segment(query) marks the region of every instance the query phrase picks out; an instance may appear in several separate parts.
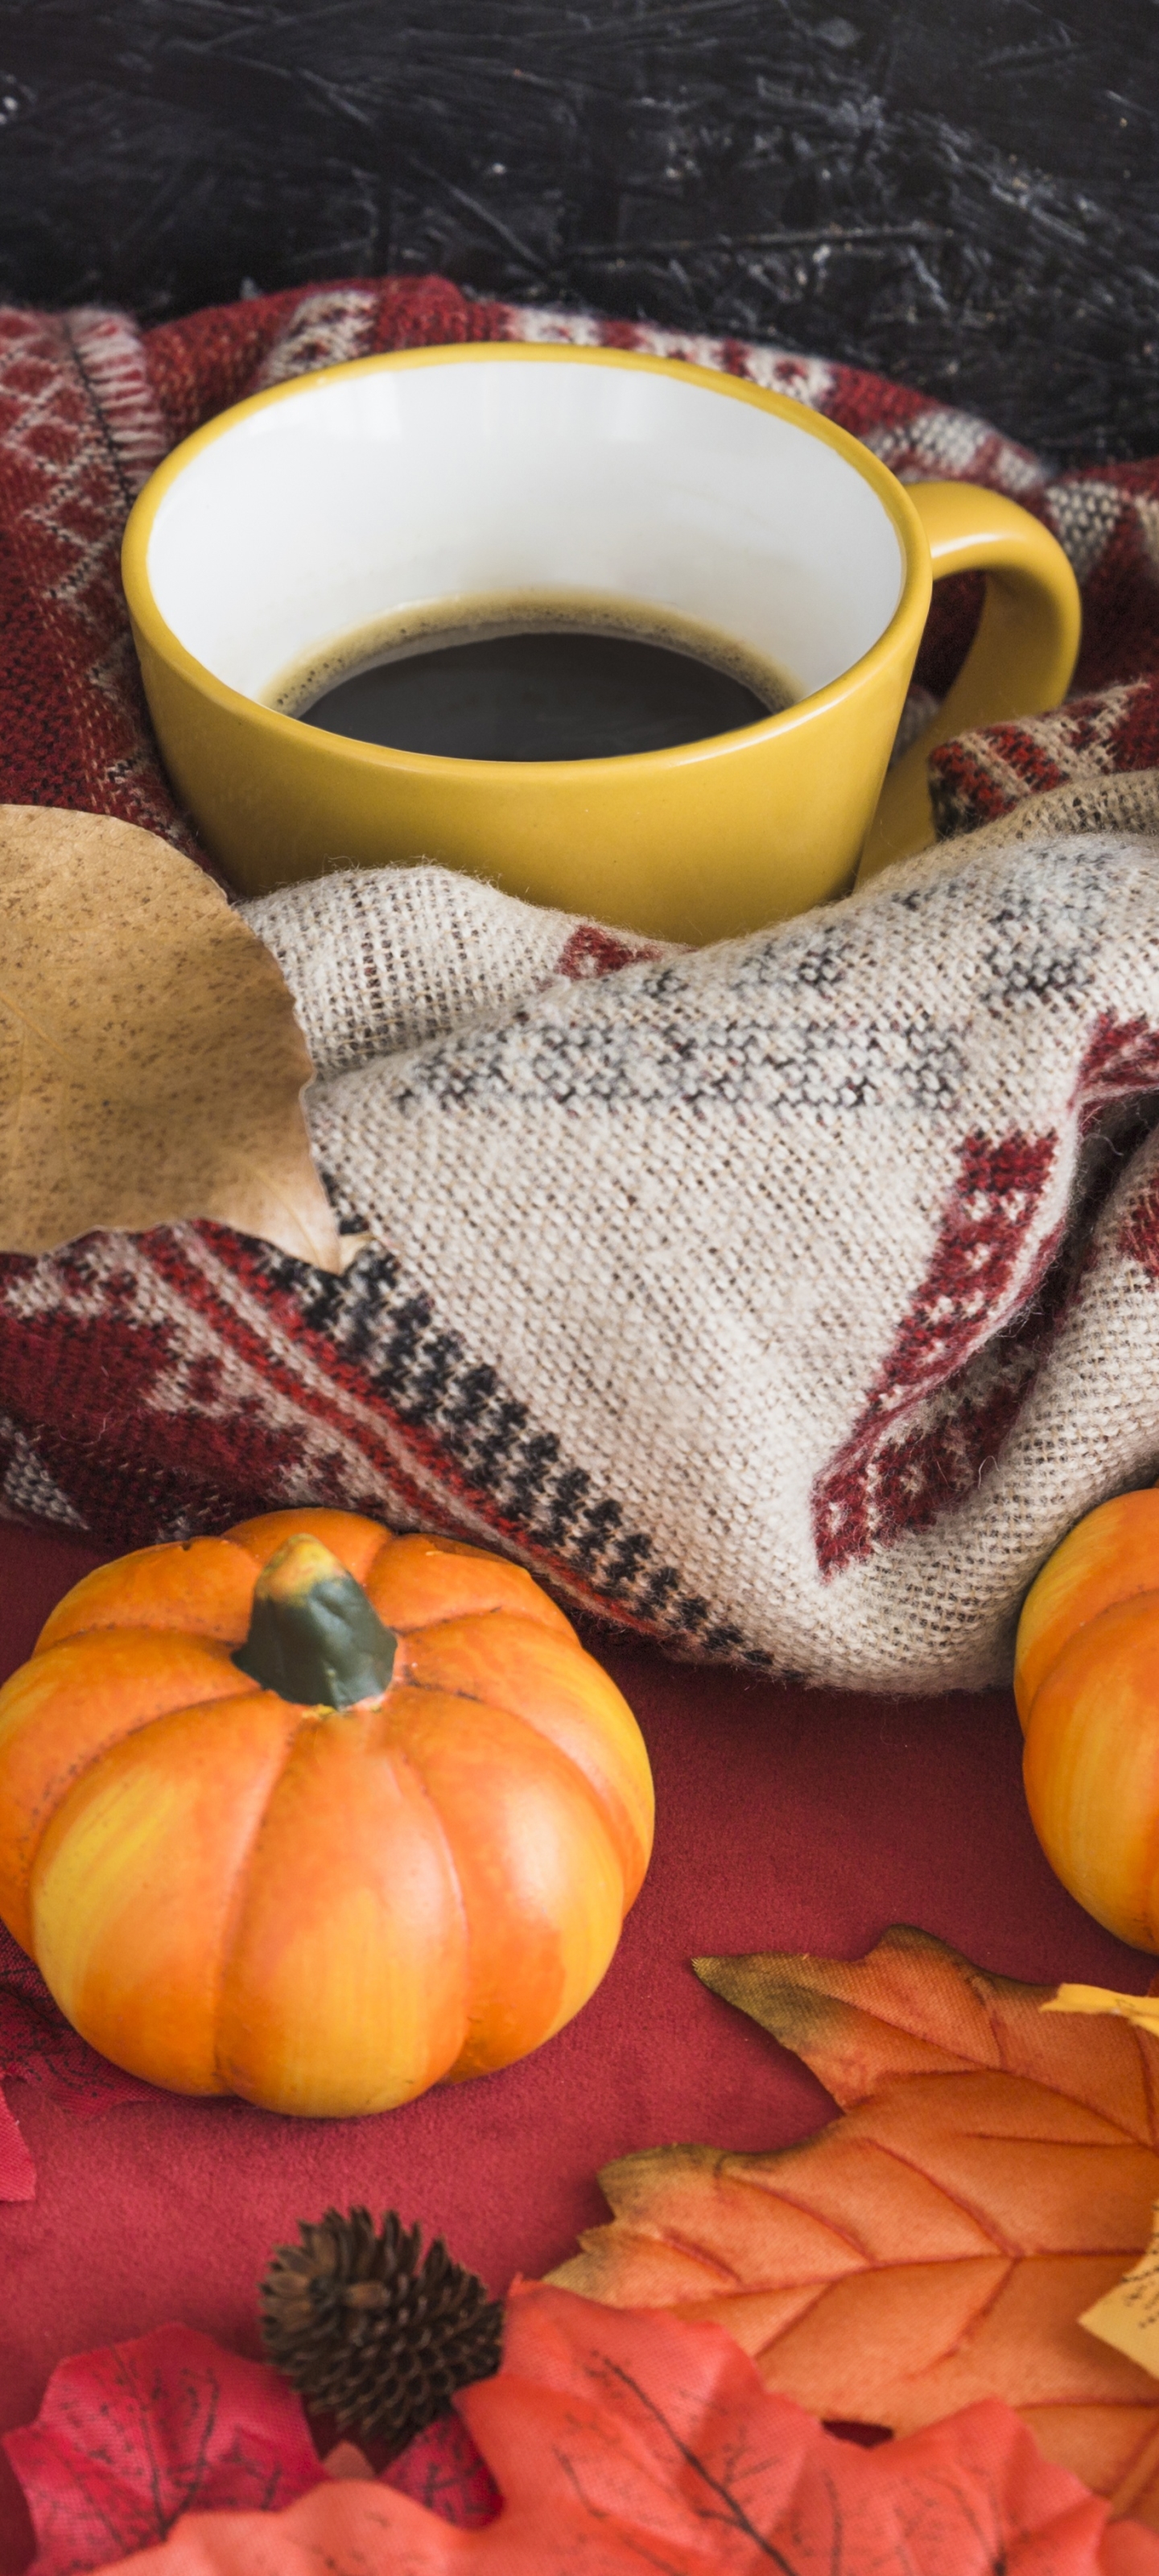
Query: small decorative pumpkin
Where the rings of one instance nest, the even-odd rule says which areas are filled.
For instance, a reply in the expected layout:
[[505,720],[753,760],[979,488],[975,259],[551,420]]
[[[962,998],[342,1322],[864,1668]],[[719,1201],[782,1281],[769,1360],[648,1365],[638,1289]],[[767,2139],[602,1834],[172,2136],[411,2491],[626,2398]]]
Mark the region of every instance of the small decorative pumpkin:
[[368,2113],[521,2058],[577,2013],[605,1972],[650,1857],[654,1803],[647,1755],[630,1708],[527,1572],[478,1550],[426,1536],[394,1537],[370,1518],[309,1508],[252,1519],[219,1538],[149,1548],[91,1573],[54,1610],[31,1658],[0,1691],[0,1916],[33,1956],[68,2020],[117,2065],[178,2092],[237,2094],[276,2110],[307,2115]]
[[1123,1940],[1143,1949],[1159,1951],[1159,1488],[1132,1492],[1101,1505],[1077,1524],[1043,1567],[1024,1604],[1016,1642],[1015,1695],[1025,1737],[1023,1781],[1035,1831],[1057,1876],[1088,1912]]

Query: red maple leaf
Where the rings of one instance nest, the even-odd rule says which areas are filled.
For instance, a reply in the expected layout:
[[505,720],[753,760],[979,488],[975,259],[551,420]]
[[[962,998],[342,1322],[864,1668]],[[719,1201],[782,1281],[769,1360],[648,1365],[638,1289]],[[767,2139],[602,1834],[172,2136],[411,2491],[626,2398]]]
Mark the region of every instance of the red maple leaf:
[[24,2490],[39,2546],[32,2576],[74,2576],[161,2541],[181,2515],[194,2510],[247,2509],[266,2512],[289,2505],[325,2477],[299,2402],[273,2368],[237,2357],[191,2329],[169,2324],[138,2340],[75,2356],[54,2371],[36,2424],[4,2436],[4,2447]]
[[460,2528],[479,2528],[493,2520],[501,2507],[500,2491],[479,2449],[460,2416],[451,2412],[438,2418],[413,2438],[405,2450],[381,2473],[381,2482]]
[[835,2439],[792,2402],[766,2393],[753,2366],[723,2329],[662,2315],[613,2311],[550,2287],[527,2285],[512,2292],[504,2364],[498,2376],[465,2392],[458,2404],[498,2479],[504,2507],[485,2529],[458,2530],[384,2484],[352,2479],[322,2483],[284,2512],[197,2512],[178,2524],[165,2545],[131,2561],[133,2576],[337,2576],[642,2576],[962,2576],[1159,2576],[1159,2539],[1136,2524],[1108,2524],[1106,2507],[1069,2472],[1047,2462],[1018,2418],[994,2400],[870,2452]]

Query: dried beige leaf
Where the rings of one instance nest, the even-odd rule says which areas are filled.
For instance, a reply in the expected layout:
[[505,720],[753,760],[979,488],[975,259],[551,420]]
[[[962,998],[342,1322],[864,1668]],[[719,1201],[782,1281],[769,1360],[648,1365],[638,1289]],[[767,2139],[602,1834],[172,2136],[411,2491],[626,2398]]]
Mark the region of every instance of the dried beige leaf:
[[155,835],[116,820],[55,809],[0,805],[0,1249],[26,1253],[50,1251],[93,1229],[138,1231],[183,1219],[208,1218],[239,1228],[325,1270],[341,1271],[344,1250],[311,1155],[300,1095],[313,1070],[288,988],[274,959],[200,869]]

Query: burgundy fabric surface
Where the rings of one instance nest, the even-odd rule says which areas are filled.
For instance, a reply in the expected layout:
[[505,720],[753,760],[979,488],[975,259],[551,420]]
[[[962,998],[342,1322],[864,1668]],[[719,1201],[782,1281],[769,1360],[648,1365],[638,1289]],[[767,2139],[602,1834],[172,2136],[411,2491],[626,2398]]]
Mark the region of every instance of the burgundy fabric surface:
[[[502,2291],[516,2270],[537,2275],[572,2251],[577,2230],[602,2216],[596,2169],[625,2150],[690,2138],[736,2149],[761,2149],[808,2134],[832,2109],[817,2083],[758,2029],[697,1985],[689,1955],[773,1947],[858,1956],[891,1921],[920,1923],[992,1969],[1043,1980],[1065,1976],[1143,1990],[1155,1963],[1104,1935],[1054,1881],[1033,1837],[1020,1790],[1020,1732],[1006,1693],[923,1702],[790,1690],[745,1674],[668,1664],[652,1649],[603,1649],[646,1734],[658,1784],[658,1832],[654,1863],[605,1983],[575,2022],[523,2065],[367,2121],[294,2123],[238,2104],[153,2097],[83,2118],[32,2081],[6,2088],[37,2168],[36,2199],[0,2205],[0,2431],[33,2418],[52,2367],[68,2353],[180,2319],[245,2352],[257,2353],[256,2286],[272,2247],[332,2202],[398,2206]],[[0,1526],[0,1676],[25,1657],[51,1604],[99,1558],[74,1539]],[[15,2480],[0,2453],[0,2576],[15,2576],[31,2556],[31,2535]]]

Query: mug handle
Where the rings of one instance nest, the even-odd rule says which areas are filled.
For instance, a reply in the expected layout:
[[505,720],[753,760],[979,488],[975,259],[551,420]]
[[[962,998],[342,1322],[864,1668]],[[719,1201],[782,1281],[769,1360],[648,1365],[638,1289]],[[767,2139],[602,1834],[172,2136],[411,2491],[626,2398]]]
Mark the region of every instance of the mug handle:
[[982,617],[967,659],[940,709],[886,778],[855,880],[860,885],[895,860],[925,849],[935,837],[925,761],[933,748],[965,731],[1056,707],[1069,686],[1078,652],[1082,613],[1077,582],[1063,548],[1040,522],[1009,498],[983,487],[958,482],[920,482],[906,486],[928,539],[934,579],[967,570],[983,570],[987,577]]

